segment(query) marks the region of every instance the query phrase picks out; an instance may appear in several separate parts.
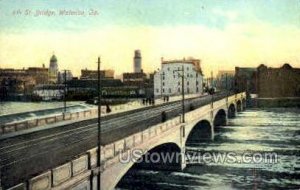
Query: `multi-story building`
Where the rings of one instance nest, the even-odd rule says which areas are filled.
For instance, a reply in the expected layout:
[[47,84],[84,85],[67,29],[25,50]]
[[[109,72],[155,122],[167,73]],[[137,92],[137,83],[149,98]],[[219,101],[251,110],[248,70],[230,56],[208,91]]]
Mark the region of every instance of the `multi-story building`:
[[[178,95],[182,94],[183,89],[185,94],[194,94],[199,93],[199,94],[203,93],[203,74],[200,65],[200,59],[195,59],[189,58],[191,59],[174,60],[166,61],[162,60],[161,67],[159,71],[154,74],[154,96],[158,97],[159,96],[167,96]],[[182,76],[185,82],[182,84]]]
[[300,68],[292,68],[289,64],[285,63],[282,67],[278,68],[274,68],[268,67],[262,64],[257,69],[257,82],[258,96],[261,97],[300,97]]
[[143,87],[145,86],[145,82],[147,78],[147,76],[143,71],[139,73],[123,73],[123,83],[128,86],[132,86]]
[[[85,70],[81,70],[81,74],[80,79],[89,79],[89,80],[93,79],[97,80],[98,78],[98,72],[97,70],[93,70],[83,69]],[[100,70],[100,78],[113,79],[114,77],[114,70],[107,69],[109,70]]]
[[229,71],[224,70],[220,70],[217,75],[215,81],[216,79],[216,88],[219,90],[226,90],[230,91],[234,90],[234,79],[235,71],[227,70]]
[[62,100],[64,96],[64,85],[60,84],[44,84],[40,85],[36,85],[33,90],[32,94],[35,95],[36,98],[40,100],[46,100],[44,101],[55,100]]
[[278,68],[274,68],[268,67],[263,64],[256,68],[242,68],[236,67],[235,82],[235,87],[237,91],[245,91],[249,93],[253,93],[256,94],[260,97],[291,97],[300,96],[300,68],[292,68],[289,64],[285,63],[282,67]]
[[236,92],[241,92],[245,91],[248,93],[253,94],[257,94],[257,78],[256,73],[257,69],[254,67],[235,67],[235,78],[234,87]]
[[27,69],[0,69],[0,97],[1,99],[5,99],[9,97],[12,98],[19,95],[31,94],[35,85],[48,83],[48,69],[44,67],[44,64],[43,67],[31,67]]
[[26,71],[27,74],[32,77],[35,78],[36,84],[47,84],[48,82],[49,74],[48,76],[49,69],[44,67],[46,66],[43,63],[43,67],[29,67]]

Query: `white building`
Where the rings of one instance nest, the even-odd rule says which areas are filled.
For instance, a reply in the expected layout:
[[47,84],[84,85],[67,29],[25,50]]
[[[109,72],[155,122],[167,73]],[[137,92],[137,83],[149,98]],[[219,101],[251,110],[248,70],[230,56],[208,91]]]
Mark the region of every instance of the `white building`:
[[45,85],[39,85],[35,86],[34,91],[33,89],[33,94],[41,98],[43,99],[41,100],[47,100],[45,101],[52,100],[59,100],[63,99],[64,95],[64,87],[63,85],[47,84]]
[[[182,60],[178,60],[162,61],[161,66],[161,70],[160,70],[154,74],[154,97],[162,96],[166,96],[181,95],[182,93],[182,73],[184,73],[184,94],[203,94],[203,76],[202,71],[200,65],[200,59],[184,59]],[[183,70],[185,72],[182,72],[182,68]]]

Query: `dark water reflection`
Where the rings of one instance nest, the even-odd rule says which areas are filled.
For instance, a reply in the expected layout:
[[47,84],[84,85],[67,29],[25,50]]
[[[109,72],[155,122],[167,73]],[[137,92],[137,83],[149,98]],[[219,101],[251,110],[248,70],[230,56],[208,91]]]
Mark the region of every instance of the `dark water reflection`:
[[220,152],[233,152],[240,156],[246,152],[276,152],[278,156],[278,163],[274,164],[260,163],[200,163],[188,164],[184,171],[180,172],[153,171],[145,170],[130,170],[125,176],[119,184],[117,189],[139,189],[143,190],[150,189],[169,189],[180,190],[184,189],[188,190],[205,189],[300,189],[300,109],[286,108],[271,108],[262,110],[252,109],[238,114],[236,118],[229,120],[228,126],[222,128],[217,131],[213,142],[204,142],[190,145],[186,148],[190,152]]

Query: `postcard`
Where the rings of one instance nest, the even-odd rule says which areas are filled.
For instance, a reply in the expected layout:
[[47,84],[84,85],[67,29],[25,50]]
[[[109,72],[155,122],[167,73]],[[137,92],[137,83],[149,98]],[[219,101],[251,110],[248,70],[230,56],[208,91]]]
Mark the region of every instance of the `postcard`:
[[95,190],[181,190],[214,189],[300,189],[300,53],[300,0],[292,0],[141,0],[0,0],[0,190],[47,190],[52,189]]

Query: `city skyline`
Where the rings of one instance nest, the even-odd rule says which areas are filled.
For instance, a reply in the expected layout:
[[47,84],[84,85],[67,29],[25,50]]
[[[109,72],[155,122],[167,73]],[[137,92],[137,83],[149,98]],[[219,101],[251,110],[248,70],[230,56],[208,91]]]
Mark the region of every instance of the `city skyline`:
[[[234,70],[234,66],[255,67],[262,63],[266,64],[272,67],[280,67],[283,63],[288,62],[294,67],[299,66],[300,60],[299,52],[300,48],[300,24],[299,1],[201,1],[150,1],[112,1],[108,3],[104,1],[88,1],[83,4],[78,1],[61,2],[57,1],[46,2],[29,0],[12,2],[4,0],[0,2],[0,28],[0,68],[19,68],[40,66],[44,63],[47,67],[53,51],[58,59],[59,70],[70,69],[77,77],[82,69],[96,69],[97,56],[101,56],[103,69],[114,69],[117,76],[124,72],[132,72],[134,50],[140,49],[142,54],[142,67],[145,72],[152,72],[160,67],[161,57],[168,59],[179,59],[190,56],[201,60],[204,73],[208,77],[211,70]],[[72,11],[79,14],[85,10],[85,16],[77,15],[60,15],[52,16],[46,15],[47,11],[56,11],[57,15],[61,10]],[[24,15],[25,10],[32,11],[31,15]],[[22,11],[22,15],[14,15],[18,10]],[[38,10],[45,15],[36,16]],[[89,13],[94,15],[89,17]]]

